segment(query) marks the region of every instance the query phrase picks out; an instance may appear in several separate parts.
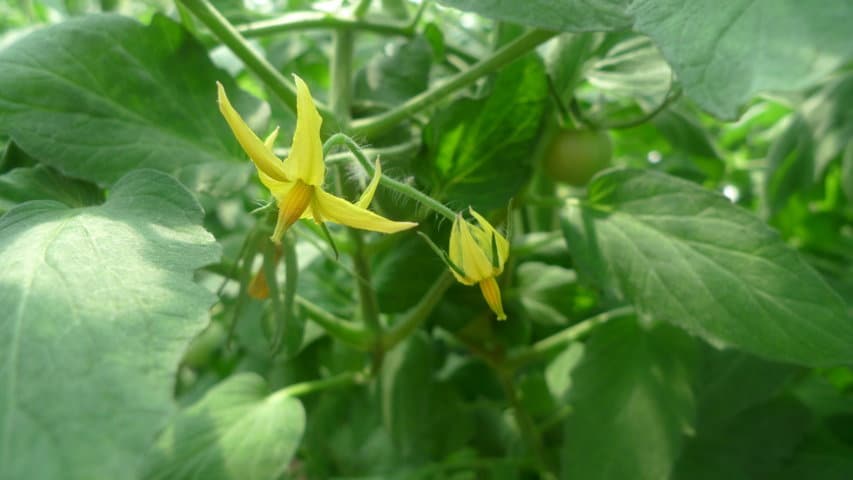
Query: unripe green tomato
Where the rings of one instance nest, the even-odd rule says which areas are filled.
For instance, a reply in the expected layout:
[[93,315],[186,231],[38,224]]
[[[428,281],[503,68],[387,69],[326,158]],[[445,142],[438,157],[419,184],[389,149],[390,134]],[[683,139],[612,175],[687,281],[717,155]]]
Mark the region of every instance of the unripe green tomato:
[[545,155],[543,165],[546,172],[553,180],[566,183],[575,186],[584,186],[598,172],[610,166],[612,157],[612,146],[610,138],[606,131],[563,129],[555,135]]

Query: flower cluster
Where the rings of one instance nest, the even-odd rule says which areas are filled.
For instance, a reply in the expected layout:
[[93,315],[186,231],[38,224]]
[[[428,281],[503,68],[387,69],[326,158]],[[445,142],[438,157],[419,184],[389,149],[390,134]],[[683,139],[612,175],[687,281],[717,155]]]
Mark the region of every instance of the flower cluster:
[[[278,244],[290,226],[301,218],[311,218],[319,224],[329,221],[355,228],[385,233],[394,233],[418,226],[414,222],[390,220],[368,210],[382,175],[378,160],[372,179],[357,202],[351,203],[324,190],[325,167],[321,137],[322,118],[317,109],[308,87],[302,79],[294,75],[297,95],[297,120],[289,155],[283,162],[274,154],[272,148],[278,134],[278,127],[264,142],[252,131],[231,104],[222,85],[218,83],[218,101],[220,110],[238,141],[256,167],[260,181],[271,193],[278,208],[278,216],[271,240]],[[500,290],[496,279],[502,272],[509,253],[509,242],[478,212],[468,209],[478,224],[469,223],[459,213],[455,218],[449,241],[449,253],[444,256],[455,278],[465,285],[478,285],[488,305],[500,320],[507,319],[502,304]]]

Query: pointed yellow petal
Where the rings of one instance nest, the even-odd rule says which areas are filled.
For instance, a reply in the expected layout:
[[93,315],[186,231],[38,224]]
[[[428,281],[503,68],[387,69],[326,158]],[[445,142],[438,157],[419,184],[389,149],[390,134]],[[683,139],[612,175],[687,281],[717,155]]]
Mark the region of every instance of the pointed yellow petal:
[[287,181],[288,177],[281,162],[272,152],[255,134],[243,120],[230,103],[221,83],[217,82],[218,94],[218,100],[220,111],[229,125],[237,140],[253,162],[259,171],[276,180]]
[[275,142],[279,133],[279,126],[276,126],[276,127],[272,133],[264,140],[264,146],[271,150],[272,151]]
[[[462,263],[461,232],[461,227],[460,223],[464,221],[461,215],[457,214],[452,227],[449,240],[449,249],[448,254],[450,261],[454,263],[457,267],[464,270]],[[459,282],[465,285],[473,285],[477,282],[459,274],[456,270],[451,268],[450,271]]]
[[495,274],[499,274],[503,270],[505,262],[509,254],[510,246],[506,238],[502,235],[482,216],[469,206],[469,212],[477,221],[484,235],[478,238],[480,244],[483,249],[488,252],[487,256],[491,257],[492,253],[491,240],[493,234],[494,236],[498,254],[498,268]]
[[506,320],[507,317],[502,306],[501,293],[498,285],[494,277],[489,277],[479,282],[479,285],[482,293],[491,310],[496,314],[498,320]]
[[355,228],[385,233],[393,233],[415,227],[418,223],[410,222],[398,222],[387,219],[326,192],[315,186],[315,195],[311,207],[314,214],[325,221],[330,221]]
[[373,177],[362,194],[359,199],[355,204],[357,206],[364,209],[368,208],[375,194],[378,185],[381,179],[381,167],[378,157],[375,162],[375,171]]
[[461,282],[469,285],[480,281],[493,275],[493,267],[491,262],[481,247],[472,234],[470,225],[462,218],[461,214],[457,214],[457,217],[453,225],[453,229],[451,233],[449,253],[450,259],[465,272],[467,279]]
[[325,174],[325,167],[323,159],[322,143],[320,133],[322,118],[317,110],[307,85],[298,76],[294,75],[297,92],[297,119],[290,153],[288,158],[284,163],[284,172],[290,178],[299,179],[309,185],[317,186],[322,185]]

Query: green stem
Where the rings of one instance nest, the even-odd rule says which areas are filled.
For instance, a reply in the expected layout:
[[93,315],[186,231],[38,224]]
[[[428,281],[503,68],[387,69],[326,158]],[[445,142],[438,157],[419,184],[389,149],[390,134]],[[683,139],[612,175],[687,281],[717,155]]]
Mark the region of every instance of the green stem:
[[[350,119],[350,108],[352,89],[352,64],[354,45],[354,36],[352,31],[346,28],[340,28],[334,32],[333,41],[333,54],[331,66],[332,89],[332,109],[337,118],[341,128],[346,129]],[[356,273],[363,281],[357,282],[357,286],[363,320],[368,328],[378,339],[381,333],[378,299],[370,281],[370,272],[369,263],[365,254],[364,242],[360,231],[350,228],[346,230],[353,245],[353,266]],[[338,176],[343,188],[343,170],[338,167]]]
[[[207,0],[179,0],[190,11],[224,44],[245,64],[247,68],[257,75],[271,91],[285,103],[292,111],[296,112],[296,98],[295,87],[261,55],[254,51],[245,39],[225,17]],[[330,113],[326,107],[319,105],[317,106],[324,118],[331,118]]]
[[368,376],[364,372],[359,371],[355,372],[346,372],[322,379],[293,384],[283,388],[273,393],[276,396],[282,396],[297,397],[329,389],[353,385],[364,382]]
[[360,350],[367,350],[369,341],[370,334],[363,329],[346,320],[340,318],[332,314],[321,307],[306,299],[296,294],[295,299],[295,303],[306,312],[309,317],[318,324],[330,335],[340,341]]
[[387,22],[378,22],[320,12],[292,12],[273,19],[250,22],[234,27],[240,34],[247,38],[251,38],[295,31],[315,29],[336,29],[343,28],[366,31],[388,35],[411,37],[414,33],[410,25]]
[[275,336],[272,350],[276,354],[284,344],[288,356],[295,354],[301,343],[304,332],[304,322],[295,315],[295,300],[299,270],[295,247],[295,239],[285,236],[282,240],[282,244],[285,272],[282,310],[283,318],[280,322]]
[[362,18],[368,11],[373,0],[360,0],[353,12],[354,16],[357,18]]
[[[456,217],[456,213],[438,201],[411,186],[391,178],[382,173],[380,180],[380,184],[390,189],[410,198],[453,221]],[[375,169],[357,143],[350,137],[342,133],[336,133],[327,140],[324,145],[324,157],[333,146],[342,144],[346,146],[352,153],[361,166],[366,170],[370,177],[374,174]]]
[[448,95],[467,86],[483,76],[506,65],[527,53],[542,43],[553,37],[557,33],[538,29],[524,34],[500,49],[490,56],[420,94],[393,109],[378,115],[354,121],[351,130],[354,134],[372,136],[385,132],[400,122],[413,114],[431,106]]
[[381,343],[382,347],[385,352],[389,351],[415,331],[429,315],[441,299],[446,291],[453,283],[453,278],[451,274],[445,271],[436,281],[415,306],[410,309],[400,321],[392,326],[387,332],[383,338]]
[[330,102],[332,111],[337,117],[339,128],[346,130],[350,117],[350,112],[352,93],[352,62],[354,47],[354,34],[349,28],[338,28],[333,35],[333,55],[330,67],[331,85],[331,97]]
[[537,360],[564,348],[569,344],[582,338],[588,334],[598,326],[613,319],[628,316],[635,312],[633,306],[625,306],[604,312],[584,320],[539,341],[530,347],[510,356],[507,363],[515,368]]

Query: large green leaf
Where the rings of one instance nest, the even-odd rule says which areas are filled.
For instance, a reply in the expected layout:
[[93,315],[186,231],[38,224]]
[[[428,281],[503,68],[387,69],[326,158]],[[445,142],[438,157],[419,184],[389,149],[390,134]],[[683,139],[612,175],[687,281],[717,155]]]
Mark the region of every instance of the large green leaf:
[[839,297],[805,261],[772,230],[750,213],[730,203],[725,197],[688,182],[658,173],[629,170],[612,170],[592,180],[588,202],[567,207],[563,226],[572,254],[582,271],[602,285],[634,302],[643,315],[668,321],[717,344],[728,344],[767,358],[810,365],[829,365],[853,362],[853,323]]
[[853,17],[853,3],[846,0],[826,0],[819,2],[805,2],[798,0],[730,0],[723,2],[710,2],[703,0],[636,0],[628,9],[634,17],[634,29],[652,37],[674,69],[689,96],[712,114],[729,119],[736,118],[739,107],[760,92],[797,90],[814,84],[853,56],[853,44],[850,40],[848,19]]
[[244,156],[217,110],[214,82],[222,80],[236,101],[244,99],[226,74],[213,66],[204,50],[179,25],[164,17],[156,16],[149,27],[128,18],[112,15],[98,15],[74,19],[35,31],[0,52],[0,131],[7,132],[23,150],[65,174],[108,186],[132,169],[146,167],[172,173],[192,189],[217,193],[232,190],[247,180],[248,164],[236,161]]
[[543,63],[538,56],[530,55],[506,67],[496,78],[489,95],[485,98],[459,100],[433,117],[425,133],[428,155],[424,163],[424,180],[429,182],[435,195],[461,209],[471,205],[482,211],[503,207],[522,185],[530,173],[533,150],[547,96],[547,86]]
[[760,92],[797,90],[814,84],[853,57],[853,42],[849,42],[849,18],[853,17],[853,3],[846,0],[827,0],[819,2],[805,2],[798,0],[729,0],[721,3],[702,0],[602,0],[541,0],[521,2],[514,0],[440,0],[444,4],[505,21],[570,32],[632,29],[649,36],[657,43],[688,95],[706,110],[722,118],[736,118],[739,107]]
[[452,7],[476,13],[508,22],[524,24],[552,30],[572,32],[613,30],[617,30],[631,27],[631,17],[625,12],[631,0],[530,0],[526,1],[510,0],[439,0],[439,2]]
[[562,478],[591,480],[606,479],[658,480],[667,477],[681,450],[683,435],[692,429],[695,405],[690,385],[696,358],[696,342],[675,328],[663,324],[646,331],[633,319],[626,319],[602,326],[590,340],[581,361],[572,374],[569,401],[574,413],[565,422],[565,441],[562,451]]
[[226,380],[212,389],[198,402],[180,413],[160,436],[148,457],[143,477],[147,479],[247,479],[260,480],[277,478],[285,469],[300,442],[305,425],[305,414],[301,403],[296,398],[279,393],[270,394],[265,381],[254,373],[241,373]]
[[207,308],[212,302],[212,295],[192,281],[192,271],[219,258],[219,250],[212,237],[199,226],[203,211],[189,192],[169,176],[158,172],[139,170],[115,183],[108,201],[100,206],[72,209],[53,201],[28,202],[9,211],[0,221],[0,312],[0,353],[0,478],[79,479],[128,478],[139,466],[141,455],[173,410],[172,391],[175,372],[183,350],[208,321]]

